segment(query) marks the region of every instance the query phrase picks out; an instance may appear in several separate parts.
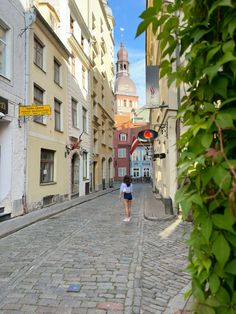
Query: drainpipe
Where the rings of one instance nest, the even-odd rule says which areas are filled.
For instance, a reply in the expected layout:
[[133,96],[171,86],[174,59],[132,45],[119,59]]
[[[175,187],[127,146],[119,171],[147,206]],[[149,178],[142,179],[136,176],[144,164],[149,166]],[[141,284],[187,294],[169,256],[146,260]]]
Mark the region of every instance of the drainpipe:
[[[24,21],[25,25],[24,34],[24,52],[25,50],[24,62],[24,106],[27,106],[29,101],[28,97],[29,75],[29,27],[35,20],[36,18],[35,13],[32,9],[24,13]],[[28,149],[27,151],[28,145],[28,119],[29,118],[25,117],[23,118],[24,124],[24,154],[25,158],[24,165],[24,193],[22,196],[23,214],[26,214],[28,211],[26,194],[27,196],[27,169]]]

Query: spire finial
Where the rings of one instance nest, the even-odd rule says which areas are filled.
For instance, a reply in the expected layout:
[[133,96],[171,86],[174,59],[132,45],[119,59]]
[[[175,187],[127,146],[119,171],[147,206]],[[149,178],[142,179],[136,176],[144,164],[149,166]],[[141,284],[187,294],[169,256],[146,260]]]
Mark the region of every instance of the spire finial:
[[123,45],[124,47],[123,40],[123,33],[125,29],[121,27],[120,29],[121,35],[121,47]]

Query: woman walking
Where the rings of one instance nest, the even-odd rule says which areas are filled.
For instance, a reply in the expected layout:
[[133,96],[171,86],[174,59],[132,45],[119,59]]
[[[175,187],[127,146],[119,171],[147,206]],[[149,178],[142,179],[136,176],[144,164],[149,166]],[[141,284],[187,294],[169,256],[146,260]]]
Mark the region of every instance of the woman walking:
[[124,208],[125,216],[124,220],[125,222],[129,222],[131,219],[131,213],[132,197],[133,187],[132,185],[130,176],[126,175],[125,174],[123,181],[123,182],[120,187],[120,198],[124,197],[123,198]]

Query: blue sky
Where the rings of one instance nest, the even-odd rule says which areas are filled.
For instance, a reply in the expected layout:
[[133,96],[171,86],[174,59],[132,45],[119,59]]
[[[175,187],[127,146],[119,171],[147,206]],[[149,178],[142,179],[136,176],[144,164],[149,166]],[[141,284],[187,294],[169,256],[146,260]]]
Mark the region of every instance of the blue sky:
[[145,105],[145,42],[145,38],[144,34],[135,39],[136,30],[141,20],[139,16],[145,9],[146,4],[146,0],[109,0],[108,3],[112,10],[115,21],[114,38],[115,36],[115,63],[117,60],[117,52],[119,48],[121,40],[121,33],[120,28],[124,28],[123,34],[123,38],[124,44],[128,52],[129,59],[130,65],[130,75],[131,79],[135,82],[137,90],[139,97],[139,106]]

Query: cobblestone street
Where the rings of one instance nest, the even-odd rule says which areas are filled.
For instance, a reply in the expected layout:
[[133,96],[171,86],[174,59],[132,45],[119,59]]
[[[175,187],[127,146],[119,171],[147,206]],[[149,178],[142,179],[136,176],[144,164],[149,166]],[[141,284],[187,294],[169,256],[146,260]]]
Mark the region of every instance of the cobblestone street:
[[[27,227],[4,238],[0,239],[0,313],[42,313],[111,314],[129,314],[168,313],[168,303],[189,283],[189,275],[184,272],[187,261],[187,250],[185,243],[191,225],[178,219],[154,221],[144,220],[143,216],[145,191],[151,187],[147,184],[141,185],[136,184],[134,188],[133,216],[130,222],[123,222],[123,207],[119,199],[119,192],[115,191],[84,203]],[[68,287],[73,284],[79,284],[78,291],[68,292]]]

